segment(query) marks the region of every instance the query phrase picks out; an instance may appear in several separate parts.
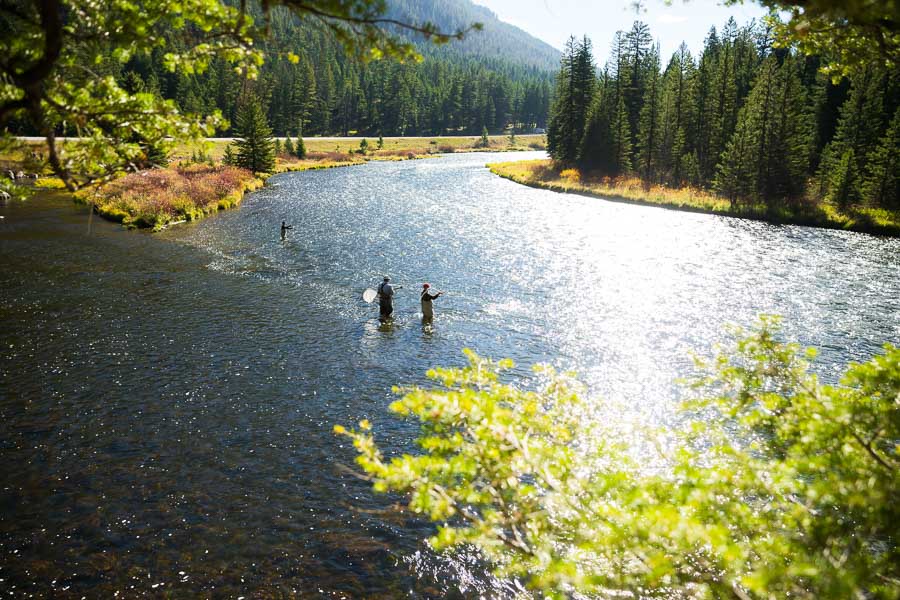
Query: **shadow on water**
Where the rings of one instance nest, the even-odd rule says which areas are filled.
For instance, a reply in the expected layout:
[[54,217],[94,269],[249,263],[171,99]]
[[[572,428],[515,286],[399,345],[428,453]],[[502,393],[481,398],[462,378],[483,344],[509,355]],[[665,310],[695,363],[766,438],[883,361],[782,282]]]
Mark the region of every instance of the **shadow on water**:
[[[0,580],[13,595],[119,595],[424,597],[514,595],[515,583],[491,581],[473,556],[435,557],[422,542],[433,527],[394,509],[397,498],[375,496],[352,472],[354,453],[331,427],[369,418],[388,452],[412,451],[417,427],[387,414],[393,384],[425,384],[424,371],[435,365],[461,365],[464,346],[494,358],[509,356],[518,363],[512,377],[527,377],[531,363],[545,361],[580,372],[592,393],[626,401],[641,418],[664,424],[679,393],[671,382],[691,369],[686,352],[724,340],[724,322],[750,323],[760,311],[784,314],[788,336],[823,349],[818,369],[830,381],[844,362],[869,357],[884,341],[900,342],[900,244],[897,240],[622,205],[521,187],[488,174],[484,162],[521,156],[454,155],[435,159],[281,175],[235,210],[156,234],[130,231],[98,219],[60,195],[0,207],[0,456]],[[433,326],[423,323],[417,294],[402,289],[396,296],[394,322],[385,326],[360,294],[386,273],[410,286],[426,281],[455,293],[442,299]],[[295,226],[283,243],[277,227],[285,218]]]

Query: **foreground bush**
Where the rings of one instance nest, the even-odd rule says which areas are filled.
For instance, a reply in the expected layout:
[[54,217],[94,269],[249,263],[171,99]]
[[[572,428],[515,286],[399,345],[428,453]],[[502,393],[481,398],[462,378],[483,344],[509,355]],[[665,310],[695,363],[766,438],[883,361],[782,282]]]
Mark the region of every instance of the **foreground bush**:
[[164,169],[153,169],[131,174],[113,181],[99,189],[78,194],[81,200],[94,205],[101,215],[129,226],[159,228],[171,222],[198,219],[212,212],[237,205],[242,199],[244,192],[260,185],[251,172],[237,167],[195,164]]
[[580,592],[605,596],[627,591],[641,597],[828,598],[897,598],[900,594],[900,553],[897,546],[900,517],[900,455],[900,349],[885,345],[885,353],[864,364],[850,364],[839,386],[820,385],[796,347],[775,341],[776,322],[766,318],[752,335],[739,335],[734,346],[697,365],[704,374],[692,384],[697,397],[683,405],[685,427],[677,431],[650,431],[623,421],[615,406],[583,399],[583,387],[569,375],[543,369],[540,391],[529,391],[501,382],[499,375],[511,362],[492,362],[468,352],[468,368],[432,370],[427,375],[440,385],[434,389],[406,388],[390,408],[395,414],[421,422],[420,455],[384,458],[364,420],[359,431],[335,430],[353,439],[359,465],[373,479],[376,490],[405,493],[411,510],[440,523],[431,543],[440,550],[469,544],[478,548],[502,576],[520,577],[532,588],[555,598]]

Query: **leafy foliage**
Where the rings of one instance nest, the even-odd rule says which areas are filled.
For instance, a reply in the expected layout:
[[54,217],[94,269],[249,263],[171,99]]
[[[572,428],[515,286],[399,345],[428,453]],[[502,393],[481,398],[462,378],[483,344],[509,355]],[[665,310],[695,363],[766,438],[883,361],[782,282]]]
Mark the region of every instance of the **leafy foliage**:
[[[100,3],[86,0],[48,0],[41,2],[5,2],[0,5],[0,29],[17,34],[0,37],[0,52],[5,58],[0,64],[0,124],[19,123],[46,138],[49,165],[71,190],[114,177],[148,160],[153,148],[163,147],[168,139],[187,140],[207,136],[226,123],[219,112],[180,108],[171,100],[166,100],[146,81],[127,76],[115,77],[121,66],[136,58],[156,56],[168,73],[202,74],[218,59],[217,67],[227,66],[249,78],[257,77],[264,55],[257,42],[267,36],[269,9],[281,4],[295,15],[316,21],[355,55],[364,59],[388,56],[403,59],[420,58],[413,43],[390,34],[384,28],[388,26],[412,31],[438,43],[461,37],[470,27],[445,33],[429,22],[410,24],[383,16],[386,8],[383,0],[285,0],[274,2],[232,4],[221,0],[194,0],[141,3],[125,0]],[[60,130],[82,138],[61,151],[55,140]],[[287,59],[296,60],[296,54],[285,52]]]
[[[850,76],[875,64],[890,70],[900,65],[900,7],[895,0],[760,0],[761,4],[776,12],[786,12],[790,15],[785,21],[772,17],[770,21],[774,34],[783,46],[795,45],[806,54],[828,56],[829,60],[822,68],[837,81],[843,76]],[[728,0],[733,4],[742,0]]]
[[[534,392],[501,381],[501,373],[512,366],[510,361],[492,362],[467,351],[468,367],[428,371],[437,388],[402,388],[390,411],[421,424],[420,454],[386,458],[378,448],[367,421],[360,422],[360,431],[334,430],[353,439],[359,465],[374,481],[375,490],[406,493],[410,509],[440,524],[431,542],[439,550],[473,544],[490,560],[499,575],[521,577],[532,587],[551,597],[568,597],[574,592],[595,594],[626,590],[647,595],[706,597],[897,598],[900,594],[900,557],[897,524],[900,513],[900,350],[890,346],[868,363],[850,365],[838,386],[823,385],[808,370],[807,360],[815,353],[776,340],[777,320],[765,317],[751,335],[736,330],[736,344],[697,364],[701,374],[692,383],[696,398],[684,403],[684,427],[674,432],[654,431],[626,421],[614,405],[600,401],[585,402],[583,388],[570,374],[538,369],[543,385]],[[644,456],[640,461],[626,440],[642,440]]]

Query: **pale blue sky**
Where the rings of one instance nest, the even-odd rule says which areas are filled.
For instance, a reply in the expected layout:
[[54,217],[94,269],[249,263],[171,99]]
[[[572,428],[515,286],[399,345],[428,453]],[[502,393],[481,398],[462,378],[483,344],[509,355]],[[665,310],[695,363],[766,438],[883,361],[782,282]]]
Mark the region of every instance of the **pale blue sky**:
[[668,6],[661,0],[645,0],[645,12],[635,14],[631,0],[472,0],[479,5],[487,6],[503,20],[522,29],[561,50],[569,35],[580,36],[586,34],[593,40],[595,60],[599,66],[606,62],[615,31],[630,29],[634,20],[639,19],[647,23],[654,38],[660,42],[663,66],[682,41],[686,42],[695,58],[699,56],[706,35],[713,24],[719,31],[730,16],[734,16],[740,26],[754,17],[758,19],[766,14],[761,6],[750,0],[741,5],[724,7],[714,0],[674,0]]

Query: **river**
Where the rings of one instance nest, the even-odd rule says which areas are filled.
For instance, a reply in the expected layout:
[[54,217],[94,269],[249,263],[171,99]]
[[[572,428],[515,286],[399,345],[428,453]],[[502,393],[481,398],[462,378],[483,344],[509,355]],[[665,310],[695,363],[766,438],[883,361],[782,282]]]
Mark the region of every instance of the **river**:
[[[396,498],[378,497],[350,472],[354,452],[331,432],[332,426],[369,418],[387,450],[409,449],[416,428],[387,414],[393,384],[422,382],[429,366],[463,364],[462,348],[518,362],[513,377],[522,377],[536,361],[578,370],[592,393],[620,400],[640,418],[665,423],[680,393],[672,380],[691,371],[688,353],[727,339],[725,323],[751,324],[759,312],[784,315],[786,337],[821,349],[816,369],[832,382],[846,361],[868,359],[885,342],[900,343],[900,240],[862,234],[786,226],[630,205],[527,188],[493,176],[483,167],[487,161],[532,158],[540,154],[459,154],[430,159],[278,175],[235,210],[157,234],[130,231],[89,217],[86,210],[58,197],[0,207],[0,587],[13,595],[277,597],[410,597],[510,595],[511,584],[486,579],[472,556],[434,557],[422,541],[431,527],[390,509]],[[399,285],[394,326],[380,327],[376,308],[360,300],[365,287],[375,287],[385,273]],[[448,293],[435,302],[435,327],[421,327],[416,290],[425,280]],[[284,243],[277,234],[282,219],[294,226]]]

